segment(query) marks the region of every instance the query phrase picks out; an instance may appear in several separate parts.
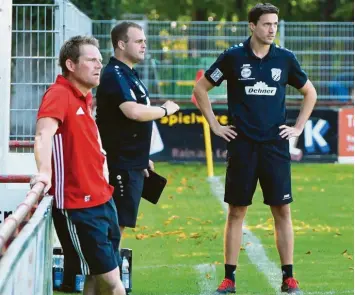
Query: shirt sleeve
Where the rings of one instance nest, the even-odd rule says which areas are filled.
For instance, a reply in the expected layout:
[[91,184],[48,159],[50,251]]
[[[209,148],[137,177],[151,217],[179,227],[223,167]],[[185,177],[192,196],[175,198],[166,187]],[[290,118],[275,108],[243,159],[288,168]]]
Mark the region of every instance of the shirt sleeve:
[[205,75],[206,79],[210,81],[214,86],[219,86],[223,81],[224,80],[228,78],[229,71],[230,67],[228,64],[229,59],[228,50],[227,50],[223,52],[211,66],[205,73]]
[[290,59],[290,68],[288,78],[288,84],[298,89],[302,88],[306,83],[308,79],[307,75],[302,69],[295,55],[293,53]]
[[107,79],[104,84],[105,85],[101,85],[101,89],[106,88],[107,93],[109,93],[111,97],[115,100],[115,102],[118,106],[123,103],[126,102],[131,101],[136,103],[137,99],[133,90],[126,78],[120,71],[115,71],[117,72],[112,72],[107,75]]
[[61,125],[64,121],[67,113],[68,107],[68,95],[64,89],[49,89],[44,95],[38,112],[37,119],[38,120],[41,118],[48,117],[57,119]]

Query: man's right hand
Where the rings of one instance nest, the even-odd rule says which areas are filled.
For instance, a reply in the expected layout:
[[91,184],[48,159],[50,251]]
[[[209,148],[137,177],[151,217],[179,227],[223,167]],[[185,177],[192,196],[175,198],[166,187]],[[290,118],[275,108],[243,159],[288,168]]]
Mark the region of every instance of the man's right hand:
[[37,173],[33,175],[30,181],[30,187],[33,188],[33,186],[40,182],[44,184],[45,186],[44,190],[44,194],[46,194],[50,188],[51,186],[51,178],[48,174],[44,173]]
[[169,100],[165,102],[162,106],[166,108],[167,110],[167,115],[169,115],[173,114],[179,110],[180,109],[178,105],[172,101]]
[[237,136],[237,132],[233,129],[235,129],[235,127],[230,125],[227,126],[223,126],[219,124],[215,126],[216,127],[211,128],[215,135],[219,136],[223,138],[228,142],[230,142],[230,140],[235,138]]

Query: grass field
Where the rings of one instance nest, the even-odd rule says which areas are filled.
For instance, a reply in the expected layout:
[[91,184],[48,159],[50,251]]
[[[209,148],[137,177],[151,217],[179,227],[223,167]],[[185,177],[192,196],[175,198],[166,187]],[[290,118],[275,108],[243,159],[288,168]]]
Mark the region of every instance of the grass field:
[[[223,277],[224,272],[223,257],[223,231],[225,219],[225,212],[221,202],[212,192],[210,183],[206,179],[205,165],[174,165],[163,163],[156,163],[156,170],[163,175],[168,176],[168,185],[159,203],[155,206],[142,200],[137,229],[129,229],[125,232],[122,247],[133,248],[133,295],[200,295],[211,294]],[[354,184],[353,165],[317,164],[293,164],[293,194],[295,201],[292,206],[296,242],[295,251],[295,276],[300,282],[302,290],[307,294],[354,294],[354,265],[353,261],[354,237],[353,221],[354,217]],[[261,190],[258,188],[247,216],[247,229],[260,241],[271,264],[279,268],[279,258],[274,244],[272,219],[268,207],[262,204]],[[252,246],[250,242],[244,241],[236,274],[237,284],[237,294],[249,295],[254,294],[266,295],[278,293],[270,283],[270,273],[257,270],[257,266],[250,261],[247,248]],[[225,165],[216,165],[215,175],[220,176],[219,185],[224,185]],[[54,292],[59,295],[64,293]]]

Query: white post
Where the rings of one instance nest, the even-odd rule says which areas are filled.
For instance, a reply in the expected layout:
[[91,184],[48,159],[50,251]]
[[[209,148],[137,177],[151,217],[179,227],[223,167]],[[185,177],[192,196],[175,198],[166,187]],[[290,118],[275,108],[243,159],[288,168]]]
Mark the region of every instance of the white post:
[[1,91],[0,102],[1,107],[0,108],[0,174],[6,174],[6,161],[9,151],[10,106],[10,91],[11,69],[11,48],[12,26],[12,0],[0,0],[0,34],[2,45],[0,48],[0,87]]

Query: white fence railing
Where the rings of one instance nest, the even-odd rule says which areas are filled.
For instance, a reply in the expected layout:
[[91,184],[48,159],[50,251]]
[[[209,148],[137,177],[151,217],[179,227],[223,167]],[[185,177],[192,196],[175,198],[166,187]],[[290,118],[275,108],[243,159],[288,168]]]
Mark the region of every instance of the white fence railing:
[[[52,216],[51,212],[53,197],[44,197],[32,217],[6,250],[0,261],[0,294],[33,295],[49,295],[53,293],[52,288],[52,250],[53,246],[52,237]],[[4,227],[8,221],[1,227],[0,232],[4,232]]]

